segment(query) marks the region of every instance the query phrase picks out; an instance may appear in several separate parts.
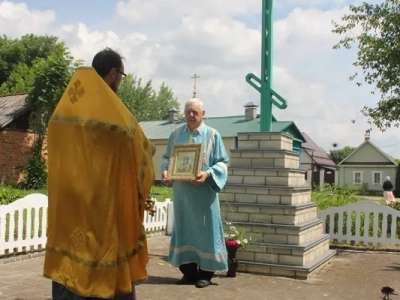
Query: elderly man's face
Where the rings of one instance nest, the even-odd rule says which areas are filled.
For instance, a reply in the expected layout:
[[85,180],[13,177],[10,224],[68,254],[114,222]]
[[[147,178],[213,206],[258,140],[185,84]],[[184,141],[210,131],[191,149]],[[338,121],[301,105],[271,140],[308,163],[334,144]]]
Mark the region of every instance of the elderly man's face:
[[192,130],[196,129],[202,122],[203,118],[205,114],[205,111],[200,108],[198,104],[190,104],[185,107],[185,118],[187,125],[191,131]]

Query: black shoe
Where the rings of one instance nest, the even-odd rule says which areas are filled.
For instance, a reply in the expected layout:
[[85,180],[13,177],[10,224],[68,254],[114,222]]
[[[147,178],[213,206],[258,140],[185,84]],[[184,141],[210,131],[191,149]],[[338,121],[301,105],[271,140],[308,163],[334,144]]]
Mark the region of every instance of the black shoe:
[[181,285],[191,285],[196,283],[196,280],[191,279],[185,276],[184,275],[181,279],[176,282],[176,284]]
[[203,288],[207,287],[211,285],[211,282],[207,280],[198,280],[195,284],[196,287],[199,288]]

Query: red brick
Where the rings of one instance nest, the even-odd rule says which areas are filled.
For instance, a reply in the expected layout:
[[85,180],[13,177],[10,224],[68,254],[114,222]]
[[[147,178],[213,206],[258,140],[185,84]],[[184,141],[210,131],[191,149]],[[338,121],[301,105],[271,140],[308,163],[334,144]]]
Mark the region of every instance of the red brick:
[[[32,145],[33,139],[35,135],[33,133],[20,131],[8,130],[2,130],[0,133],[0,182],[10,183],[14,184],[18,183],[21,179],[21,173],[15,169],[17,168],[25,163]],[[42,156],[46,158],[46,154]],[[44,144],[45,147],[45,141]]]

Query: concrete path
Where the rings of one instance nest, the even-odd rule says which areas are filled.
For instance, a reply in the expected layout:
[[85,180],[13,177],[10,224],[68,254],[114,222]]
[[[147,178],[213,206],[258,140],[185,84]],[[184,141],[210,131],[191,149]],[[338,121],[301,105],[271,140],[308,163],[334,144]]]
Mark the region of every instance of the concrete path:
[[[193,286],[177,286],[174,282],[182,276],[177,269],[171,266],[165,261],[169,243],[169,237],[163,236],[155,236],[148,239],[151,258],[148,266],[149,280],[145,283],[137,287],[137,300],[155,300],[172,299],[187,300],[192,299],[225,300],[291,299],[311,300],[322,299],[350,299],[367,300],[382,299],[380,288],[385,285],[393,287],[396,292],[400,291],[400,254],[380,252],[362,252],[342,251],[327,265],[310,279],[306,281],[239,273],[236,278],[228,278],[224,276],[216,276],[213,282],[217,284],[204,289],[197,289]],[[50,281],[42,277],[43,256],[40,257],[5,263],[0,262],[0,300],[51,300]],[[400,296],[392,296],[392,299],[400,299]]]

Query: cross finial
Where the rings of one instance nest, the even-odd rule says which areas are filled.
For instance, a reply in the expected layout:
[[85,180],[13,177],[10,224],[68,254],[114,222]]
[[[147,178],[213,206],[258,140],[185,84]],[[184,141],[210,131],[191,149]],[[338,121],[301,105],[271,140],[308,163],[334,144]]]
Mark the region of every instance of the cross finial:
[[196,98],[196,79],[201,77],[195,74],[194,75],[194,76],[190,78],[194,79],[194,87],[193,94],[193,98]]

